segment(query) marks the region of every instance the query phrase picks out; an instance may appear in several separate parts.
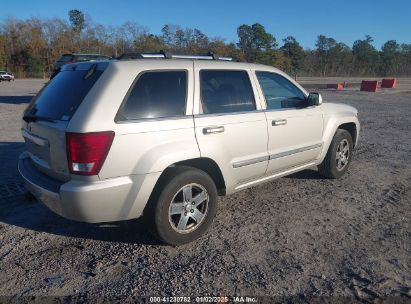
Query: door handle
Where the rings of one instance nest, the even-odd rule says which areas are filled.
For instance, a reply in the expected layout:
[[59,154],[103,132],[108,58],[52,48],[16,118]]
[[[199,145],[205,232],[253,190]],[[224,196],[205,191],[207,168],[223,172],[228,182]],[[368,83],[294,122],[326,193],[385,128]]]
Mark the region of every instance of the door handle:
[[279,119],[277,120],[273,120],[272,122],[272,126],[276,126],[283,125],[287,124],[287,120],[285,119]]
[[223,130],[225,130],[223,126],[209,126],[211,127],[207,127],[203,128],[203,134],[207,135],[208,134],[221,133],[225,131]]

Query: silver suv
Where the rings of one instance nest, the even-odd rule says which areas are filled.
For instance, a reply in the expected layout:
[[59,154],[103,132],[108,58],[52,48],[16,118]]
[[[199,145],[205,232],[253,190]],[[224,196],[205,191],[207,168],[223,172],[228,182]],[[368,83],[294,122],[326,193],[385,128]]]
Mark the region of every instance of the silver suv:
[[18,168],[27,188],[41,201],[56,213],[69,219],[93,223],[125,220],[143,217],[154,234],[164,242],[176,245],[192,241],[205,232],[212,222],[217,210],[217,197],[222,196],[311,167],[319,167],[319,172],[328,178],[339,178],[346,172],[352,159],[352,152],[357,142],[360,127],[355,108],[341,104],[323,103],[320,94],[307,92],[287,75],[271,66],[235,62],[215,56],[180,56],[160,53],[156,54],[143,54],[118,60],[79,63],[63,66],[62,71],[40,91],[24,113],[22,131],[27,150],[20,156]]

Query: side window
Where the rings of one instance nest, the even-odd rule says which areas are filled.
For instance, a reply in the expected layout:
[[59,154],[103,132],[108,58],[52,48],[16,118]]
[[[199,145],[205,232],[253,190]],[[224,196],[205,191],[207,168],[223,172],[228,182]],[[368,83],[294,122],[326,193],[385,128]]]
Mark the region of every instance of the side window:
[[217,70],[201,70],[200,75],[201,98],[203,113],[205,114],[224,113],[248,111],[252,111],[256,109],[255,101],[253,92],[247,71]]
[[256,74],[262,90],[264,94],[267,105],[267,109],[297,108],[306,106],[307,104],[306,98],[302,91],[293,84],[288,80],[282,76],[274,73],[266,72],[256,72]]
[[141,74],[133,86],[124,105],[120,110],[120,119],[128,119],[133,120],[137,119],[170,117],[177,116],[181,116],[185,115],[186,109],[187,81],[187,75],[186,71],[154,71]]

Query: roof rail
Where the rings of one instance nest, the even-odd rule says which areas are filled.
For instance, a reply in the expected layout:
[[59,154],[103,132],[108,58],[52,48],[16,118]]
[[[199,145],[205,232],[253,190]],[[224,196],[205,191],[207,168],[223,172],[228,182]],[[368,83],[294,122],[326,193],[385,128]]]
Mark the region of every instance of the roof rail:
[[157,53],[125,53],[116,58],[119,60],[140,59],[151,59],[155,58],[164,59],[185,59],[208,60],[213,60],[230,61],[234,60],[230,57],[221,57],[216,54],[212,52],[208,52],[207,54],[203,55],[191,55],[177,54],[173,54],[170,52],[163,50]]

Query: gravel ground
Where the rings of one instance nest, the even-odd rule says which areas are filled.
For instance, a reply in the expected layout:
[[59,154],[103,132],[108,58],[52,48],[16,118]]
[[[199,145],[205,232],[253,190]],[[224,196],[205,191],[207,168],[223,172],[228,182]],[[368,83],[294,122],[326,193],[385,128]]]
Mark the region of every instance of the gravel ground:
[[163,246],[150,236],[140,220],[112,225],[96,225],[72,222],[55,215],[41,204],[24,198],[16,170],[17,156],[24,149],[19,131],[21,114],[32,94],[38,90],[44,81],[40,80],[17,80],[11,83],[0,83],[0,191],[0,281],[0,296],[12,296],[15,301],[51,295],[74,301],[119,297],[123,300],[135,300],[137,296],[184,296],[233,295],[270,296],[267,301],[290,301],[312,302],[322,297],[327,301],[392,301],[411,302],[411,194],[410,190],[411,180],[411,88],[367,94],[354,89],[343,91],[326,90],[322,92],[326,101],[343,102],[353,105],[358,109],[362,127],[359,145],[349,172],[340,180],[322,179],[315,170],[308,170],[220,199],[219,211],[211,230],[196,242],[179,247]]

